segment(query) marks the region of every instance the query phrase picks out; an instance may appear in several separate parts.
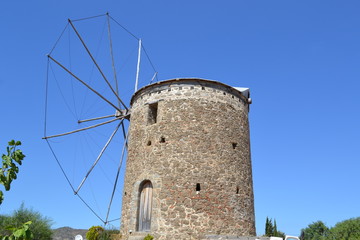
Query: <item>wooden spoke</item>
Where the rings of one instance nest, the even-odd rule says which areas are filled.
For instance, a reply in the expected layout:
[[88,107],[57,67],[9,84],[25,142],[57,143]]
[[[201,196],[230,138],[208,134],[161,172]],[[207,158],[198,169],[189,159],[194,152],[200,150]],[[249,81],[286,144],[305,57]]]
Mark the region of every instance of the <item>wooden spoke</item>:
[[78,120],[78,123],[80,123],[92,121],[103,119],[113,117],[115,117],[115,115],[109,115],[101,117],[86,119],[82,120]]
[[99,161],[106,149],[112,140],[119,128],[122,123],[123,119],[121,121],[113,132],[103,148],[102,149],[99,154],[95,161],[80,184],[75,192],[75,194],[77,194],[81,188],[92,171],[96,165]]
[[123,105],[126,110],[128,110],[128,108],[126,106],[115,91],[108,80],[107,79],[99,66],[92,55],[90,51],[87,47],[85,43],[75,27],[70,19],[68,20],[70,24],[73,29],[89,55],[95,65],[105,81],[120,103]]
[[48,59],[49,58],[57,64],[72,76],[88,88],[109,104],[116,109],[116,110],[121,111],[120,109],[108,100],[98,92],[95,90],[82,80],[69,70],[63,65],[52,57],[53,56],[48,55]]
[[46,136],[41,139],[47,139],[51,138],[64,136],[67,135],[78,132],[86,130],[97,127],[103,125],[113,122],[120,119],[121,118],[114,118],[114,119],[101,123],[87,127],[80,129],[79,129],[72,131],[60,134],[50,136]]

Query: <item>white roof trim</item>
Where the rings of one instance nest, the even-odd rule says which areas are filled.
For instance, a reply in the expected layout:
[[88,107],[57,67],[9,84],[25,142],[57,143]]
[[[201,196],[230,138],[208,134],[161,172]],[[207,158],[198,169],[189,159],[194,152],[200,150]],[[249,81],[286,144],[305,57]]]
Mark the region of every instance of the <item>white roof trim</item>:
[[233,88],[241,92],[243,96],[245,96],[247,98],[251,97],[250,96],[250,89],[248,88],[239,87],[235,87]]

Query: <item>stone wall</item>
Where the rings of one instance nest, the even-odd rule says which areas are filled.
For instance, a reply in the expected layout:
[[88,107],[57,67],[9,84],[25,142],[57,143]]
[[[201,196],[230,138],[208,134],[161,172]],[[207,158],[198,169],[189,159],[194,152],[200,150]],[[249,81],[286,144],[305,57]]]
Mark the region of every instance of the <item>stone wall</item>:
[[208,235],[245,236],[255,236],[255,227],[249,131],[247,99],[236,90],[224,84],[212,81],[197,79],[179,79],[166,81],[151,85],[139,90],[133,97],[131,111],[127,165],[123,199],[121,231],[125,239],[148,234],[137,232],[137,219],[139,204],[139,192],[140,184],[145,180],[151,180],[153,187],[151,228],[149,233],[159,239],[201,239]]

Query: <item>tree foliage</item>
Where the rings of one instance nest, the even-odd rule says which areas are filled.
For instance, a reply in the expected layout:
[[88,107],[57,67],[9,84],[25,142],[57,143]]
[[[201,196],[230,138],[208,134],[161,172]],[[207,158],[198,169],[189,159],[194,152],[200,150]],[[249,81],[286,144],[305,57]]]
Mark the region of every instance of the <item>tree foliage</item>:
[[[49,240],[52,236],[52,232],[51,228],[52,222],[49,218],[43,216],[38,212],[31,209],[26,209],[23,203],[19,209],[15,211],[12,215],[6,216],[8,215],[0,215],[0,235],[5,236],[11,236],[15,229],[19,230],[19,232],[23,231],[28,235],[27,230],[33,234],[31,239],[36,240]],[[22,239],[20,238],[13,238],[16,239]],[[23,239],[26,240],[26,238]]]
[[265,236],[272,237],[270,236],[276,237],[280,237],[285,238],[285,234],[277,229],[277,226],[275,218],[273,223],[272,219],[271,218],[270,220],[267,216],[265,226]]
[[115,240],[119,239],[120,240],[121,238],[120,231],[115,229],[106,229],[100,234],[99,239],[100,240]]
[[273,230],[273,225],[271,219],[270,220],[267,216],[265,226],[265,236],[270,236],[268,237],[272,236],[273,231],[274,229]]
[[319,221],[309,224],[307,228],[301,230],[301,234],[300,238],[303,240],[326,240],[329,235],[330,230],[329,229],[322,221]]
[[101,226],[92,226],[88,231],[86,234],[86,239],[89,240],[99,240],[101,235],[104,231],[104,227],[103,229]]
[[[16,147],[21,145],[20,141],[11,140],[8,144],[6,151],[6,154],[2,154],[2,165],[0,169],[0,182],[4,187],[6,191],[10,191],[11,182],[17,178],[17,175],[19,171],[19,167],[22,163],[22,162],[25,157],[25,156],[20,149],[16,149]],[[3,193],[0,189],[0,206],[4,198]]]
[[32,222],[30,221],[29,221],[25,223],[20,227],[9,226],[6,230],[10,231],[11,232],[9,235],[1,236],[0,234],[0,239],[3,240],[33,240],[34,238],[33,234],[30,229],[29,229]]
[[309,224],[307,228],[301,230],[301,234],[300,239],[303,240],[335,240],[333,239],[340,240],[356,240],[360,239],[360,217],[356,218],[352,218],[338,223],[333,227],[329,229],[322,221],[318,221],[311,224]]
[[331,239],[337,239],[356,240],[360,239],[360,217],[356,218],[352,218],[338,223],[333,227],[330,230],[331,235]]
[[104,229],[103,227],[99,226],[92,226],[88,231],[86,234],[86,239],[89,240],[110,240],[121,239],[120,231],[115,229]]

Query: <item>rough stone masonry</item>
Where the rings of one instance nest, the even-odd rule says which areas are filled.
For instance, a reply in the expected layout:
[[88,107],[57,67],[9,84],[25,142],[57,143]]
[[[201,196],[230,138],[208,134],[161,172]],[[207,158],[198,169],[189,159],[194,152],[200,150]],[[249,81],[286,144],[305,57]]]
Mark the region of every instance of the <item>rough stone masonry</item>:
[[209,236],[226,236],[230,237],[255,236],[255,223],[248,113],[250,100],[238,90],[219,82],[201,79],[172,79],[149,85],[137,91],[132,98],[127,161],[122,211],[121,230],[124,239],[141,239],[149,233],[157,239],[205,239]]

